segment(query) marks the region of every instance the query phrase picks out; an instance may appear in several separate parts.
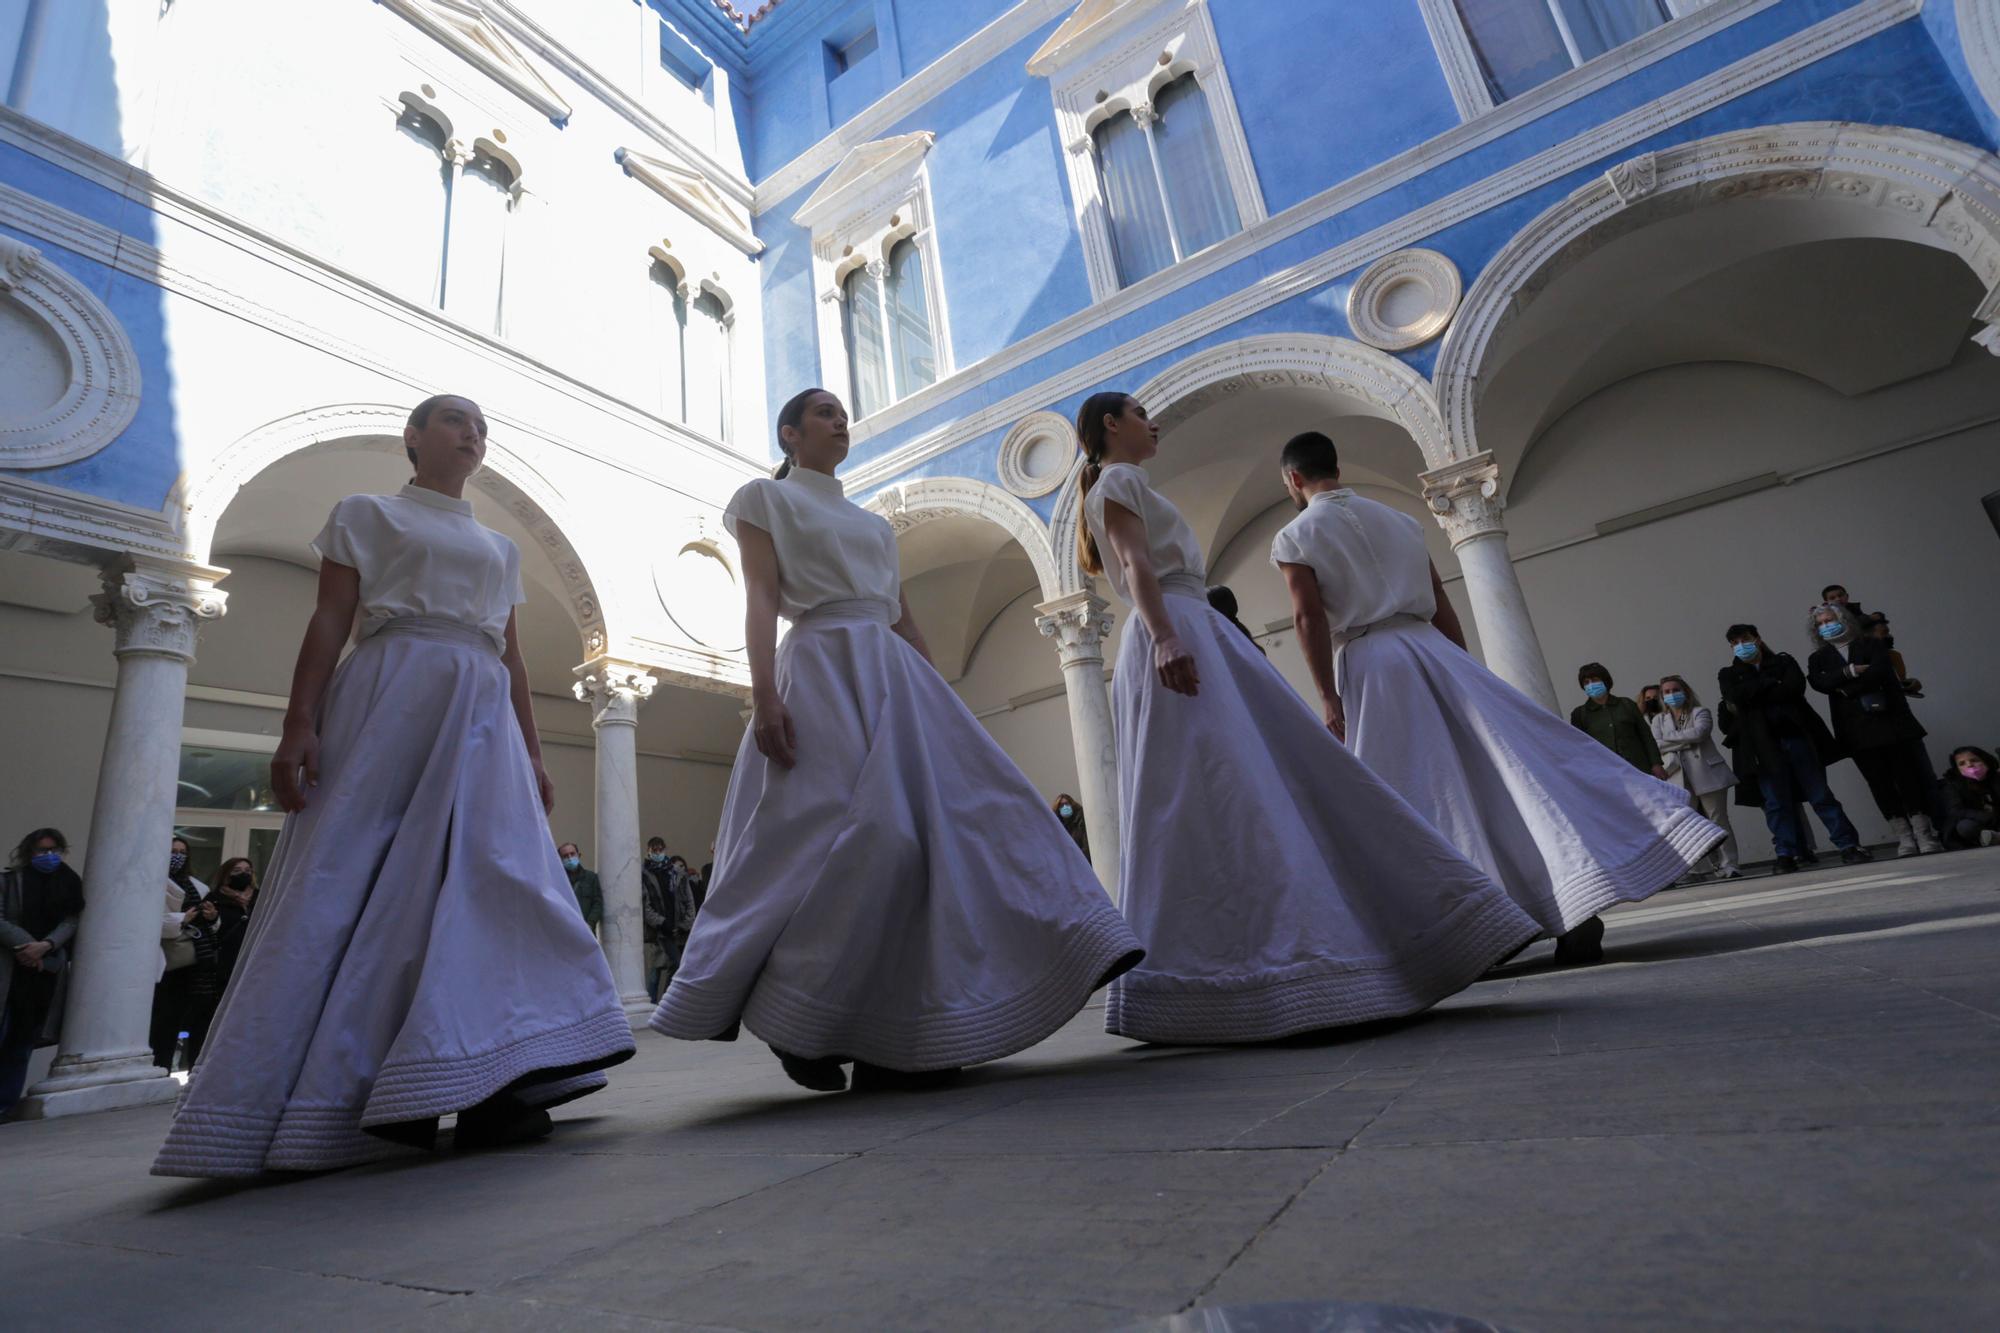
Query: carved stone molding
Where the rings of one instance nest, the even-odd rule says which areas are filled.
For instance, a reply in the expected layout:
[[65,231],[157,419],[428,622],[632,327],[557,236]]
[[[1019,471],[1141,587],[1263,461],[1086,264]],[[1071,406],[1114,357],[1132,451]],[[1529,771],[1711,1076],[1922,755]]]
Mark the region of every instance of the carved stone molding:
[[34,402],[21,399],[29,390],[10,385],[0,391],[0,467],[19,469],[46,468],[88,457],[111,443],[129,425],[137,411],[141,385],[138,358],[120,322],[87,287],[26,243],[0,234],[0,343],[18,367],[29,360],[47,363],[21,372],[53,387],[53,392],[34,395]]
[[114,654],[168,656],[191,664],[195,660],[199,623],[220,618],[225,613],[227,594],[212,586],[223,571],[201,567],[176,568],[144,561],[106,570],[102,578],[104,591],[91,597],[95,621],[115,630]]
[[1429,249],[1409,249],[1389,255],[1366,268],[1350,290],[1347,312],[1350,327],[1360,341],[1385,351],[1400,351],[1423,344],[1442,333],[1457,310],[1463,287],[1457,268],[1444,254]]
[[947,517],[974,518],[1000,526],[1019,544],[1031,562],[1044,597],[1062,593],[1047,526],[1022,500],[989,482],[963,477],[920,478],[890,486],[870,497],[864,507],[886,519],[899,536],[926,521]]
[[1029,415],[1011,429],[1000,445],[997,464],[1000,483],[1016,495],[1032,498],[1047,494],[1062,485],[1077,454],[1078,445],[1074,428],[1066,417],[1051,411],[1041,411]]
[[1449,538],[1454,548],[1475,538],[1506,533],[1502,519],[1504,500],[1500,493],[1499,468],[1489,452],[1420,474],[1426,503]]
[[[1673,147],[1621,164],[1530,222],[1490,263],[1471,288],[1439,352],[1435,381],[1453,458],[1480,454],[1476,420],[1482,365],[1492,341],[1563,273],[1611,240],[1671,216],[1709,206],[1752,205],[1771,198],[1845,209],[1852,234],[1906,238],[1958,253],[1989,292],[2000,287],[2000,158],[1970,145],[1918,130],[1840,122],[1807,122],[1736,131]],[[1981,339],[1989,348],[2000,335]]]
[[[739,548],[718,517],[709,511],[690,511],[674,521],[661,523],[661,531],[674,534],[675,541],[652,562],[652,580],[660,606],[674,626],[697,648],[723,654],[740,653],[745,648]],[[727,575],[735,594],[726,605],[727,615],[717,619],[717,607],[703,600],[716,574]]]
[[1988,0],[1957,0],[1955,12],[1960,44],[1968,66],[1978,87],[1993,110],[2000,114],[2000,7]]
[[561,122],[568,120],[572,110],[552,85],[506,35],[488,17],[478,0],[381,0],[388,9],[397,12],[554,121]]
[[1115,621],[1107,601],[1085,589],[1037,605],[1037,627],[1040,633],[1055,643],[1061,665],[1065,668],[1082,663],[1102,663],[1104,645]]
[[636,726],[639,709],[650,699],[657,682],[647,666],[600,656],[573,669],[577,679],[572,688],[576,698],[591,708],[593,728],[611,725]]

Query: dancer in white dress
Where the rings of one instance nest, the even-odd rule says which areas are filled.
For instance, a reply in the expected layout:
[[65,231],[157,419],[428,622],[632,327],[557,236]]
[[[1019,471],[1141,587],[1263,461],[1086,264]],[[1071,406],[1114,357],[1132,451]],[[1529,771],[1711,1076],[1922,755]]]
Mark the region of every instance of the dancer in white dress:
[[[848,501],[833,471],[848,453],[847,416],[837,397],[817,388],[798,395],[780,413],[778,435],[787,460],[776,478],[752,481],[734,495],[723,520],[740,545],[749,604],[746,627],[753,691],[753,720],[739,750],[723,813],[711,887],[651,1027],[683,1039],[733,1038],[739,1021],[774,1048],[790,1077],[809,1089],[840,1090],[851,1060],[856,1088],[926,1084],[947,1070],[1008,1055],[1038,1042],[1079,1011],[1092,992],[1144,954],[1061,823],[934,669],[900,590],[896,538],[888,522]],[[781,647],[776,645],[777,616],[792,623]]]
[[1179,513],[1150,487],[1140,465],[1157,451],[1157,432],[1140,404],[1125,394],[1101,393],[1084,402],[1077,426],[1086,460],[1079,553],[1087,570],[1107,573],[1114,589],[1137,612],[1125,629],[1113,680],[1124,848],[1121,901],[1148,954],[1145,963],[1114,983],[1107,1011],[1107,1030],[1149,1042],[1245,1042],[1414,1013],[1461,989],[1539,931],[1499,888],[1318,725],[1312,711],[1255,646],[1205,599],[1203,553]]
[[1336,446],[1326,435],[1309,431],[1286,444],[1281,463],[1285,487],[1302,513],[1274,538],[1271,557],[1289,583],[1301,645],[1324,704],[1326,725],[1494,879],[1558,942],[1558,962],[1589,962],[1601,957],[1602,909],[1616,902],[1642,899],[1677,879],[1726,834],[1689,806],[1685,792],[1641,772],[1492,674],[1466,651],[1463,634],[1414,518],[1341,487]]
[[[356,495],[339,502],[314,545],[321,558],[317,606],[304,636],[272,778],[286,821],[231,982],[153,1172],[159,1175],[229,1177],[343,1167],[434,1142],[440,1116],[456,1113],[455,1148],[485,1147],[548,1133],[546,1107],[604,1086],[603,1068],[630,1057],[635,1046],[601,952],[580,919],[545,825],[554,790],[542,766],[513,612],[524,599],[515,545],[478,523],[461,491],[484,457],[486,422],[470,400],[442,395],[417,407],[404,434],[416,478],[396,496]],[[359,611],[358,647],[335,667]]]

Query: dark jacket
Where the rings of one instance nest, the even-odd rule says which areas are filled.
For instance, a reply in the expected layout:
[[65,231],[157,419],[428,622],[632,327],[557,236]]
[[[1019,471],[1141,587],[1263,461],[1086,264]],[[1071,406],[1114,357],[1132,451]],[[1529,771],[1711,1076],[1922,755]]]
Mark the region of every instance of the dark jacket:
[[581,913],[587,926],[595,930],[602,920],[604,901],[600,880],[596,873],[587,869],[579,869],[568,876]]
[[1794,658],[1782,652],[1768,651],[1754,664],[1733,661],[1718,673],[1719,694],[1727,707],[1721,720],[1732,757],[1732,767],[1740,781],[1737,804],[1762,804],[1756,780],[1760,774],[1781,770],[1784,762],[1780,741],[1786,735],[1804,736],[1811,744],[1821,764],[1827,766],[1846,756],[1806,697],[1807,678]]
[[[1808,660],[1808,676],[1813,689],[1829,696],[1833,735],[1847,753],[1885,748],[1924,737],[1926,732],[1913,716],[1893,664],[1891,650],[1879,640],[1858,637],[1843,648],[1826,644],[1815,651]],[[1860,669],[1857,675],[1848,671],[1850,664]]]
[[1971,820],[1983,827],[2000,827],[2000,772],[1989,772],[1983,781],[1976,783],[1967,778],[1953,765],[1940,777],[1946,817],[1945,832],[1950,833],[1961,820]]
[[1644,715],[1632,699],[1608,694],[1602,701],[1581,704],[1569,715],[1572,724],[1643,772],[1650,773],[1662,763],[1656,740]]

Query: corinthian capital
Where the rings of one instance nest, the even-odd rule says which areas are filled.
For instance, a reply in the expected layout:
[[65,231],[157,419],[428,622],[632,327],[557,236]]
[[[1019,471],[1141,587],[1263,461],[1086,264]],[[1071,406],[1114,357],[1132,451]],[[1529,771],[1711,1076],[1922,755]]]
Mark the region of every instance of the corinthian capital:
[[106,570],[102,577],[103,591],[91,598],[96,621],[115,630],[115,655],[156,655],[194,661],[199,622],[220,618],[225,612],[227,594],[212,586],[222,571],[196,567],[184,568],[140,562]]
[[658,681],[645,666],[600,656],[574,669],[577,679],[573,687],[575,697],[592,708],[594,728],[610,724],[635,725],[639,709],[650,697]]
[[1501,516],[1505,504],[1499,493],[1499,469],[1490,452],[1482,452],[1474,456],[1421,474],[1426,502],[1455,547],[1477,537],[1506,532]]
[[1040,633],[1055,642],[1061,664],[1065,667],[1084,662],[1103,662],[1103,642],[1111,631],[1114,619],[1105,600],[1087,590],[1069,594],[1039,605],[1036,624]]

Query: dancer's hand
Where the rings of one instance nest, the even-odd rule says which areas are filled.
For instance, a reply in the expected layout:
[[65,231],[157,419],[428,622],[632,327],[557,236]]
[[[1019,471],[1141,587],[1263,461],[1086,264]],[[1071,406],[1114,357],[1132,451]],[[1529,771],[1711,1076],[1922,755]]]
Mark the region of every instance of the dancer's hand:
[[1198,693],[1199,681],[1194,657],[1176,636],[1169,636],[1155,641],[1155,664],[1161,684],[1170,690],[1192,696]]
[[792,719],[782,700],[773,694],[753,698],[752,732],[760,753],[788,771],[796,763],[796,738]]
[[1344,744],[1347,738],[1347,731],[1343,704],[1337,700],[1325,702],[1323,707],[1325,723],[1331,733]]
[[542,763],[538,761],[533,766],[540,798],[546,814],[552,814],[555,804],[555,786]]
[[271,765],[272,781],[275,797],[280,809],[288,813],[302,811],[306,805],[305,790],[318,786],[320,745],[316,728],[303,725],[295,727],[288,722]]

